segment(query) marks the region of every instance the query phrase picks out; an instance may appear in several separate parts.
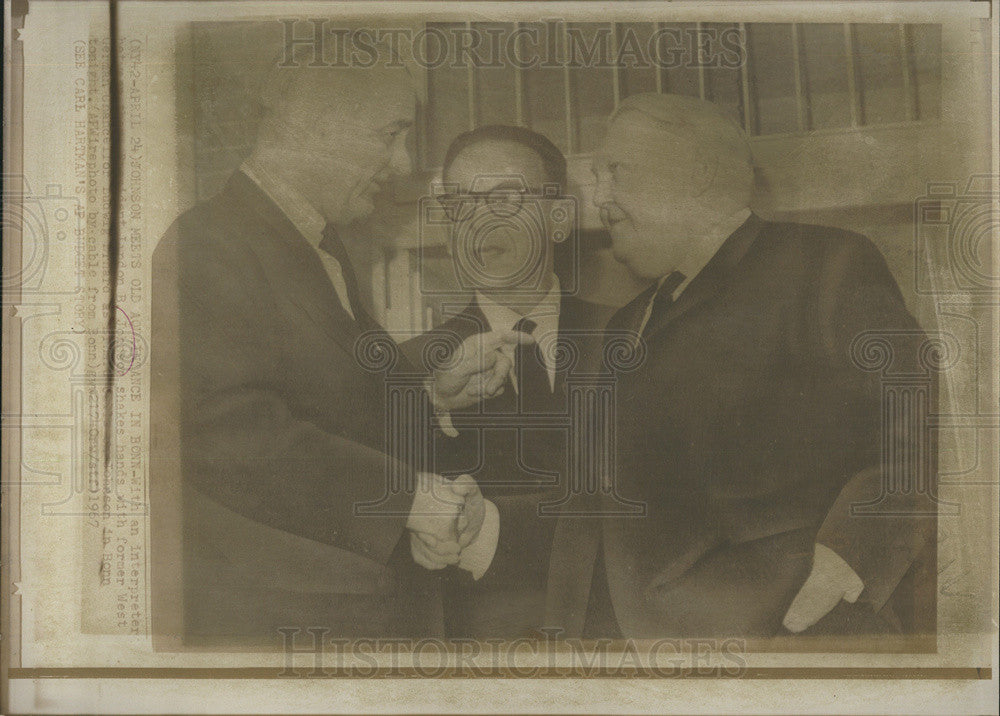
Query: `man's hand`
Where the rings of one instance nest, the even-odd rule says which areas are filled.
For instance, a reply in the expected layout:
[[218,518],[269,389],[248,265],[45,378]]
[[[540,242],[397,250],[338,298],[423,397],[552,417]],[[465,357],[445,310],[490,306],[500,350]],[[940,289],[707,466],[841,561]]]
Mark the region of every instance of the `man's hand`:
[[482,527],[485,515],[485,501],[478,485],[470,475],[462,475],[448,485],[456,494],[464,499],[464,505],[459,515],[457,523],[458,541],[460,549],[463,549],[473,542],[479,534]]
[[470,476],[464,474],[454,481],[447,481],[438,475],[421,473],[418,480],[417,491],[406,527],[411,530],[411,554],[416,562],[428,569],[441,569],[450,564],[458,564],[461,550],[475,539],[482,525],[484,513],[484,501],[478,486]]
[[455,353],[459,359],[446,370],[435,371],[428,386],[432,401],[436,409],[444,411],[456,410],[478,404],[481,400],[502,394],[504,384],[513,366],[513,348],[520,343],[531,343],[534,339],[528,334],[517,331],[494,331],[474,335],[465,339]]
[[460,553],[456,543],[450,542],[440,542],[430,534],[410,531],[411,555],[416,563],[430,570],[437,570],[442,569],[451,564],[458,564]]
[[464,498],[454,493],[439,474],[419,473],[416,490],[406,527],[411,531],[411,554],[416,562],[429,569],[440,569],[450,564],[457,563],[459,554],[457,527],[458,516],[464,504]]
[[852,603],[857,600],[864,588],[863,582],[848,564],[837,553],[823,545],[816,543],[815,548],[814,560],[811,573],[794,599],[783,620],[784,627],[794,633],[801,632],[817,622],[834,608],[842,599]]

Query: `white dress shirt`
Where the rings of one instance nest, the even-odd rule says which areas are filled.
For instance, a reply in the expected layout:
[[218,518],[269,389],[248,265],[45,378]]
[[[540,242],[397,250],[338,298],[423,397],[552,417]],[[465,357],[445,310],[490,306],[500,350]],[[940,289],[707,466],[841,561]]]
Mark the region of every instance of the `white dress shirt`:
[[[550,389],[554,390],[555,380],[555,343],[558,337],[559,316],[561,301],[560,283],[553,274],[553,286],[545,298],[524,315],[506,306],[501,305],[484,295],[477,293],[476,299],[489,325],[490,331],[511,330],[523,318],[529,318],[537,324],[532,334],[539,346],[548,373]],[[474,541],[462,551],[458,566],[469,571],[477,581],[488,569],[494,557],[499,538],[500,526],[499,512],[493,503],[486,499],[486,513],[480,533]],[[510,378],[513,388],[517,390],[515,358],[515,347],[506,345],[500,349],[506,352],[512,363]],[[450,415],[446,413],[441,416],[441,424],[447,435],[454,436],[458,434],[451,425]]]
[[[553,285],[547,295],[526,314],[521,314],[509,307],[500,304],[477,291],[476,300],[487,321],[489,331],[500,331],[513,330],[516,324],[525,317],[535,322],[536,327],[532,334],[539,348],[548,373],[550,390],[554,390],[556,370],[555,363],[555,345],[558,338],[559,318],[561,302],[561,289],[558,278],[552,275]],[[505,344],[500,348],[511,359],[512,367],[510,378],[513,388],[517,391],[515,356],[516,346]]]
[[323,216],[295,189],[266,171],[260,164],[249,158],[241,165],[240,170],[258,186],[279,208],[314,249],[317,253],[343,307],[351,317],[355,317],[350,301],[341,265],[332,255],[319,248],[326,222]]

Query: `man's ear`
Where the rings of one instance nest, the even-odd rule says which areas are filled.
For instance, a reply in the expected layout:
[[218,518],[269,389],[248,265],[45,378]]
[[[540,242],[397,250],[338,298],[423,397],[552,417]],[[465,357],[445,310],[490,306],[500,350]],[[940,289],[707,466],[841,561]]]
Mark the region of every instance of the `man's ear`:
[[719,157],[707,151],[702,147],[696,147],[694,151],[694,159],[692,163],[692,192],[694,197],[699,197],[706,193],[714,182],[718,167]]

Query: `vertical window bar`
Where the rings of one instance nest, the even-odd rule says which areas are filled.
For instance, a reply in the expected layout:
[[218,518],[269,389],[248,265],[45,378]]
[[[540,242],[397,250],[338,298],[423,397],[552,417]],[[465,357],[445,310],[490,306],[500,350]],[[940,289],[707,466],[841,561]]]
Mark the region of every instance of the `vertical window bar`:
[[856,68],[854,54],[854,39],[853,26],[848,23],[844,23],[844,38],[847,68],[848,90],[850,102],[851,127],[859,127],[863,120],[862,115],[862,110],[858,94]]
[[798,131],[805,131],[810,128],[807,115],[807,99],[804,95],[801,62],[801,54],[799,30],[798,23],[791,23],[791,30],[792,55],[793,67],[794,87],[796,102]]
[[621,100],[620,69],[616,60],[618,52],[618,22],[611,22],[611,41],[609,51],[610,55],[609,59],[612,63],[612,83],[614,106],[616,110]]
[[[467,94],[468,102],[468,127],[470,131],[475,128],[477,123],[477,92],[475,70],[475,63],[470,61],[467,70],[467,78],[468,90]],[[471,37],[473,30],[471,21],[466,21],[465,26],[467,31]]]
[[417,103],[415,116],[416,132],[414,149],[416,157],[416,165],[422,169],[428,169],[427,164],[427,147],[429,139],[427,135],[428,131],[427,112],[427,105],[430,101],[426,83],[424,84],[424,93],[425,101]]
[[740,80],[741,88],[743,128],[749,136],[752,132],[752,118],[751,113],[752,109],[751,98],[751,87],[749,73],[749,50],[748,35],[745,23],[739,23],[739,29],[741,42],[742,56],[742,61],[740,67]]
[[[520,61],[515,64],[514,90],[515,96],[515,120],[517,125],[525,125],[524,84],[523,70],[520,66]],[[515,46],[515,52],[519,53],[520,35],[516,35],[517,39]],[[521,22],[514,23],[514,32],[517,33],[521,28]]]
[[[417,102],[415,116],[415,125],[416,134],[414,147],[417,165],[422,169],[431,169],[428,165],[430,141],[430,115],[433,110],[433,101],[431,96],[430,85],[429,69],[425,68],[418,74],[423,101]],[[426,34],[424,38],[423,56],[427,57]],[[426,22],[423,27],[427,27]]]
[[394,250],[389,247],[382,247],[378,252],[372,266],[372,301],[375,317],[386,325],[388,295],[386,275],[390,252]]
[[415,252],[408,250],[403,251],[408,271],[409,281],[409,292],[408,301],[410,309],[407,328],[412,331],[417,331],[423,329],[424,310],[419,272],[415,268]]
[[908,25],[900,24],[898,28],[899,44],[902,72],[902,86],[905,109],[905,121],[911,121],[915,119],[916,97],[915,83],[912,74],[913,68]]
[[[572,107],[572,93],[570,65],[568,54],[569,50],[568,31],[567,23],[563,22],[560,35],[562,39],[564,50],[567,55],[566,59],[563,63],[564,99],[566,130],[566,140],[567,154],[572,154],[576,152],[576,135],[574,123],[574,115]],[[564,186],[563,191],[568,191]]]
[[[664,77],[665,69],[659,63],[655,63],[655,70],[656,92],[662,94],[664,91]],[[658,42],[661,42],[663,35],[657,34],[655,33],[660,33],[664,27],[664,23],[660,22],[654,23],[654,36],[657,37]],[[659,52],[656,52],[653,56],[659,59],[660,55]]]
[[708,99],[706,92],[707,80],[706,69],[702,60],[702,41],[703,23],[697,21],[696,26],[695,58],[697,63],[698,73],[699,97],[703,100]]

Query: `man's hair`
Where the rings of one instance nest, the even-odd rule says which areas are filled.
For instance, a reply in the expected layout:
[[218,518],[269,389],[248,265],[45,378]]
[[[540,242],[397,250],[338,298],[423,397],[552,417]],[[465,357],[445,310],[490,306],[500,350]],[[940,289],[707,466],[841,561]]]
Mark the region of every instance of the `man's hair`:
[[449,146],[443,162],[442,174],[446,174],[449,168],[458,155],[465,149],[482,142],[493,141],[513,142],[524,146],[532,150],[541,158],[548,181],[558,184],[562,193],[567,192],[567,162],[562,152],[544,135],[521,126],[494,124],[496,125],[485,125],[458,135]]
[[639,113],[651,118],[666,131],[680,136],[687,141],[704,157],[713,159],[716,163],[714,183],[718,190],[740,192],[753,187],[755,179],[755,165],[752,152],[745,132],[717,105],[708,101],[685,95],[649,92],[629,96],[621,102],[609,119],[609,123],[628,113]]
[[346,97],[348,92],[353,92],[357,98],[371,94],[371,69],[400,68],[412,79],[411,69],[401,62],[397,52],[383,40],[370,44],[373,51],[377,51],[379,60],[372,68],[345,66],[311,66],[315,49],[310,45],[302,45],[291,48],[290,57],[287,48],[277,52],[268,64],[267,69],[255,89],[255,113],[258,120],[257,140],[261,141],[262,136],[272,139],[279,138],[295,142],[294,134],[301,129],[291,126],[285,113],[289,99],[297,93],[313,93],[317,82],[324,87],[339,87]]
[[682,131],[699,143],[715,147],[726,154],[734,155],[735,160],[750,163],[752,156],[745,132],[717,104],[694,97],[676,94],[648,92],[632,95],[622,100],[609,119],[609,123],[626,112],[638,112],[658,121],[666,130]]

